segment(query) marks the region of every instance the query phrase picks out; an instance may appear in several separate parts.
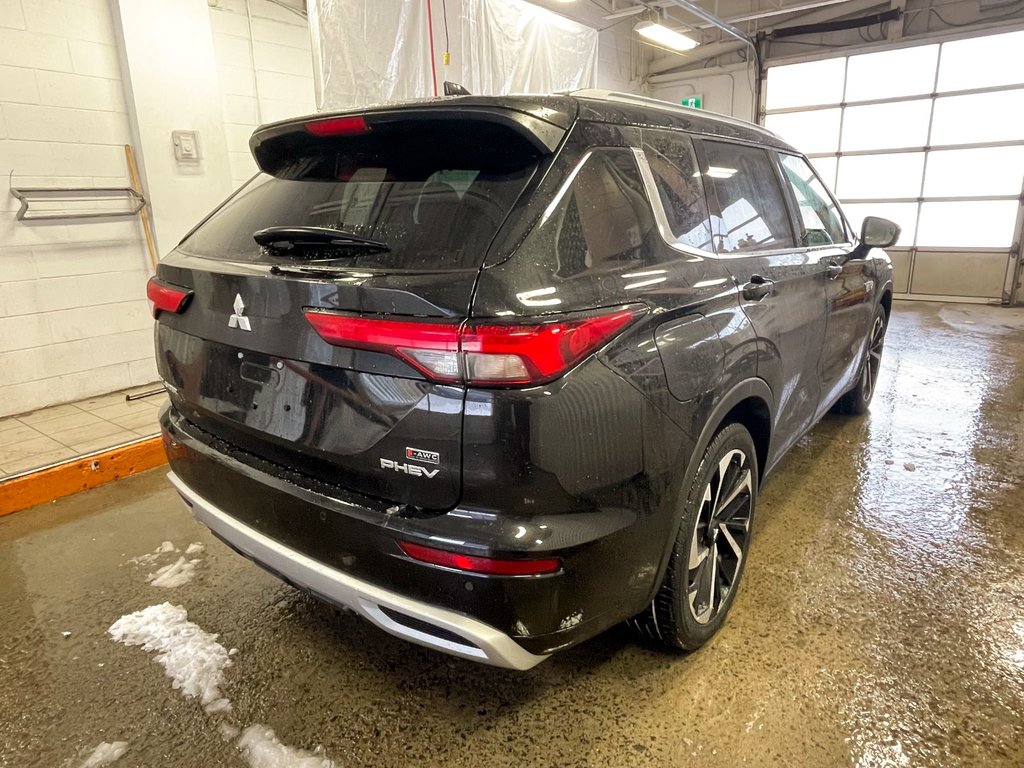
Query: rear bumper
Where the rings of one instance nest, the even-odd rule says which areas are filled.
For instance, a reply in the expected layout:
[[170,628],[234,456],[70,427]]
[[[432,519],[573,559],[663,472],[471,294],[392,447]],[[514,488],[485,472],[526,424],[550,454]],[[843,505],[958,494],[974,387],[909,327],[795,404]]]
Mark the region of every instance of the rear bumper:
[[[171,406],[161,413],[163,436],[175,484],[193,507],[214,511],[195,514],[227,543],[277,575],[331,602],[349,606],[388,631],[440,650],[487,663],[525,669],[551,653],[587,639],[641,610],[649,601],[657,564],[642,557],[639,542],[651,540],[647,522],[632,509],[599,509],[577,513],[536,513],[530,516],[459,507],[447,513],[422,518],[393,514],[391,504],[316,481],[293,468],[274,464],[202,431]],[[557,557],[564,567],[557,573],[532,576],[491,576],[426,564],[409,558],[398,545],[401,540],[475,555],[532,558]],[[390,596],[388,600],[360,604],[357,595]],[[251,540],[275,545],[254,552]]]
[[196,518],[235,550],[287,581],[332,603],[350,608],[383,630],[416,643],[454,655],[497,666],[521,670],[529,669],[547,657],[526,651],[508,636],[487,624],[455,612],[415,600],[361,580],[325,565],[266,536],[237,520],[189,488],[173,471],[167,476]]

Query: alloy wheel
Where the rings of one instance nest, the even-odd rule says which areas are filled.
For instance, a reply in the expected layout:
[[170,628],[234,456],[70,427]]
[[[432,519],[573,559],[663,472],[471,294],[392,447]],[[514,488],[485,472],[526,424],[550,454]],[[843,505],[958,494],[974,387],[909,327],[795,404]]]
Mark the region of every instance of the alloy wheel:
[[721,611],[737,582],[749,535],[754,491],[749,459],[741,449],[731,449],[721,458],[704,490],[691,539],[688,564],[687,601],[693,618],[700,624],[707,624]]
[[880,366],[884,339],[885,322],[880,314],[875,318],[870,337],[867,353],[862,371],[861,392],[865,402],[869,402],[872,397]]

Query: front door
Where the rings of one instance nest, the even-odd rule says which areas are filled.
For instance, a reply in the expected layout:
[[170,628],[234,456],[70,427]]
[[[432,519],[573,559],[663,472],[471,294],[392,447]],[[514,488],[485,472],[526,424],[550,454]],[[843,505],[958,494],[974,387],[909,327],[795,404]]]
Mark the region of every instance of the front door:
[[796,218],[795,224],[799,244],[808,249],[808,254],[819,261],[826,273],[824,284],[827,316],[820,362],[821,400],[818,412],[822,413],[856,382],[875,305],[876,287],[869,261],[854,248],[851,236],[833,199],[805,159],[797,155],[779,154],[780,165]]

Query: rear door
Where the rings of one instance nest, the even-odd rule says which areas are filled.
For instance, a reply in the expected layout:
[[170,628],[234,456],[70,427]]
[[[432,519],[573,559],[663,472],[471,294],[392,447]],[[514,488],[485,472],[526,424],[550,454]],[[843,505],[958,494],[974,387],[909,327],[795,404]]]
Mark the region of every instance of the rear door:
[[[457,503],[461,489],[461,432],[465,386],[444,371],[444,355],[405,349],[436,333],[451,335],[466,318],[476,277],[490,245],[524,190],[533,183],[550,156],[551,135],[541,141],[518,120],[463,117],[457,121],[388,115],[335,121],[333,133],[303,125],[277,127],[253,141],[258,160],[270,172],[258,175],[193,232],[161,264],[157,280],[193,292],[182,312],[160,312],[157,331],[158,366],[180,414],[229,453],[240,450],[323,483],[418,508],[445,509]],[[258,246],[253,234],[270,228],[272,232]]]
[[778,157],[794,211],[799,243],[824,264],[826,271],[825,289],[827,318],[820,365],[822,394],[820,409],[821,413],[852,385],[858,372],[874,311],[875,283],[866,251],[857,258],[851,235],[835,202],[806,160],[798,155],[780,153]]
[[819,360],[825,332],[824,264],[797,244],[774,160],[764,148],[728,142],[701,140],[700,145],[701,170],[707,191],[715,250],[741,287],[741,303],[759,338],[758,375],[770,385],[775,398],[775,421],[770,462],[783,453],[813,423],[821,394],[818,373]]

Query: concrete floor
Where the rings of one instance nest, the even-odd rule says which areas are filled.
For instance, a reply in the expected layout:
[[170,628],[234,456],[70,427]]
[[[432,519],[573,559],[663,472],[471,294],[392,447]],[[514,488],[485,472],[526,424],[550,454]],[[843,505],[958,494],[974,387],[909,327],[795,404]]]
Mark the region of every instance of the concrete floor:
[[[752,552],[740,594],[724,630],[704,649],[685,657],[638,645],[624,631],[613,631],[521,674],[477,666],[395,640],[358,619],[298,594],[231,552],[190,519],[159,470],[0,520],[0,765],[72,765],[101,740],[131,743],[120,767],[245,765],[233,745],[218,734],[218,722],[267,723],[287,745],[310,748],[320,743],[338,766],[722,766],[783,764],[797,766],[1023,766],[1024,752],[1024,311],[989,307],[897,303],[872,414],[860,419],[828,418],[796,447],[762,494]],[[112,642],[104,632],[120,615],[166,600],[186,606],[191,620],[239,651],[226,675],[232,715],[211,716],[174,690],[151,654]],[[167,540],[182,548],[196,540],[206,545],[194,582],[166,591],[146,584],[147,567],[127,562]]]

